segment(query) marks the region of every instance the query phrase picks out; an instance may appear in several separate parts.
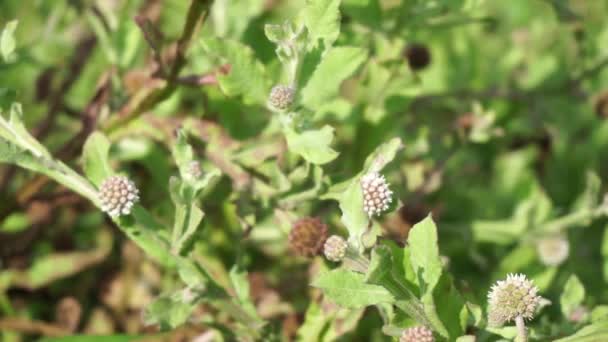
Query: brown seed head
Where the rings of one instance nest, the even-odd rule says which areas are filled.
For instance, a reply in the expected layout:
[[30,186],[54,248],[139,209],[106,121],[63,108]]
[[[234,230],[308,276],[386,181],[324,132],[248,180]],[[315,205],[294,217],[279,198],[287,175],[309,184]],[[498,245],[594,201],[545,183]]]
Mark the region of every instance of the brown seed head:
[[312,218],[309,217],[303,218],[295,222],[288,236],[290,248],[294,251],[294,253],[301,256],[312,257],[318,254],[321,250],[327,238],[328,232],[327,226],[318,218]]

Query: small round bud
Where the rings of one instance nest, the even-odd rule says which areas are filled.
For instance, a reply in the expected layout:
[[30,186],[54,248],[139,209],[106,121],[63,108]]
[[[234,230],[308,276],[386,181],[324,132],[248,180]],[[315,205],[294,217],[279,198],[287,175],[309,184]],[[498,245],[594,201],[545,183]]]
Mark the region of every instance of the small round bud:
[[428,328],[424,326],[416,326],[404,330],[398,342],[435,342],[432,331]]
[[538,288],[522,274],[509,274],[506,280],[498,281],[491,289],[488,295],[489,306],[488,309],[488,319],[491,326],[500,326],[507,322],[513,321],[519,316],[525,319],[532,319],[539,305],[541,298],[537,293]]
[[327,239],[324,245],[323,250],[325,256],[328,260],[336,262],[340,262],[344,257],[346,253],[347,246],[347,242],[340,236],[336,235],[333,235]]
[[191,161],[188,165],[187,169],[188,173],[192,178],[197,179],[201,177],[203,173],[201,167],[200,162],[198,161]]
[[123,176],[111,176],[104,180],[100,187],[98,196],[102,204],[102,210],[107,213],[112,217],[117,217],[123,215],[129,215],[134,204],[139,201],[139,192],[132,181]]
[[293,103],[295,99],[295,88],[290,86],[280,85],[276,85],[271,89],[270,94],[268,100],[268,104],[273,108],[283,111],[287,110]]
[[289,234],[288,238],[290,247],[294,252],[296,254],[301,256],[312,257],[318,254],[321,250],[328,234],[328,227],[318,218],[312,218],[309,217],[303,218],[295,222]]
[[392,192],[389,188],[388,184],[383,176],[376,172],[373,172],[366,175],[361,178],[361,184],[364,199],[363,204],[364,210],[370,217],[374,215],[380,215],[382,212],[387,210],[392,200]]
[[543,238],[537,241],[536,246],[537,252],[540,260],[544,265],[549,266],[557,266],[561,264],[568,258],[569,254],[569,244],[568,239],[562,236],[558,235]]
[[414,43],[407,46],[406,47],[403,52],[404,57],[407,58],[408,63],[411,69],[415,71],[421,70],[425,68],[430,64],[431,60],[431,55],[429,49],[425,45],[418,43]]

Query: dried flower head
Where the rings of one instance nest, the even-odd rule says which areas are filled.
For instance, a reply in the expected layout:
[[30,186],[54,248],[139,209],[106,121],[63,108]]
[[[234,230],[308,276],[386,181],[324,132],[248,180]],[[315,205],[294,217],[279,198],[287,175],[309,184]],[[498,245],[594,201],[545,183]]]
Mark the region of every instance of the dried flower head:
[[399,342],[435,342],[432,331],[428,328],[424,326],[418,326],[412,327],[404,330],[400,338]]
[[331,235],[326,241],[323,248],[323,251],[326,258],[331,261],[338,262],[342,261],[346,253],[347,246],[347,242],[340,236],[336,235]]
[[361,178],[361,183],[364,199],[363,207],[364,205],[364,210],[369,216],[378,215],[387,210],[392,200],[392,193],[384,176],[376,172],[371,172]]
[[317,255],[321,250],[327,238],[328,232],[327,226],[318,218],[312,218],[308,217],[306,218],[302,218],[295,222],[289,234],[288,238],[290,247],[297,255],[311,257]]
[[564,262],[568,258],[569,254],[569,243],[567,238],[558,234],[557,236],[551,236],[543,238],[537,241],[536,246],[537,251],[539,258],[544,265],[549,266],[557,266]]
[[532,319],[539,305],[541,298],[537,293],[538,288],[522,274],[509,274],[506,280],[502,280],[493,285],[488,295],[489,306],[488,309],[489,323],[493,326],[500,326],[507,322],[512,321],[519,316],[525,319]]
[[274,108],[283,111],[288,109],[293,103],[295,99],[295,88],[290,86],[282,85],[276,85],[271,89],[268,100],[269,105]]
[[102,204],[102,210],[113,217],[117,217],[121,215],[126,215],[130,214],[133,205],[139,201],[139,192],[132,181],[123,176],[110,176],[102,182],[99,191],[99,198]]
[[403,52],[404,57],[407,58],[408,63],[411,69],[415,71],[424,69],[430,64],[431,60],[431,55],[428,47],[423,44],[418,43],[414,43],[407,46],[406,47]]

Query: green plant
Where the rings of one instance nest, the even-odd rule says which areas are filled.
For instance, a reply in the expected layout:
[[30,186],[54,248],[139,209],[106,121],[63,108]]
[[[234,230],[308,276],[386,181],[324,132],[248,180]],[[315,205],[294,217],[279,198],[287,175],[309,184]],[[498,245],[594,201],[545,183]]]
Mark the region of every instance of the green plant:
[[[10,1],[0,7],[24,20],[7,22],[0,35],[0,112],[0,162],[6,165],[0,189],[11,195],[1,210],[0,239],[18,238],[31,226],[63,227],[74,233],[73,251],[67,252],[42,238],[26,242],[28,253],[12,252],[5,242],[0,257],[27,254],[35,260],[26,270],[11,266],[0,271],[0,310],[18,321],[0,319],[0,327],[14,332],[25,325],[44,335],[66,335],[80,329],[41,325],[37,320],[50,314],[17,306],[13,288],[35,291],[57,284],[73,296],[87,297],[60,279],[83,276],[83,270],[121,260],[120,285],[146,293],[139,304],[104,298],[86,303],[91,309],[110,306],[117,322],[137,311],[137,322],[110,331],[143,334],[143,324],[173,335],[191,328],[210,339],[331,341],[336,340],[465,341],[600,341],[608,338],[605,281],[596,274],[608,270],[608,235],[602,230],[608,210],[601,183],[608,132],[605,122],[588,108],[590,98],[607,79],[602,40],[608,29],[602,14],[606,4],[576,4],[558,1],[530,2],[346,0],[313,0],[288,2],[197,0],[178,4],[133,0],[118,4],[65,1],[52,6],[38,5],[52,41],[38,47],[16,38],[23,26],[30,33],[39,29]],[[82,33],[72,60],[60,73],[53,65],[66,56],[57,37],[69,37],[72,29]],[[40,74],[34,94],[25,80],[32,70]],[[570,33],[578,25],[591,34],[582,38]],[[65,205],[65,193],[78,195]],[[139,337],[117,334],[117,340]],[[146,255],[128,249],[133,244]]]

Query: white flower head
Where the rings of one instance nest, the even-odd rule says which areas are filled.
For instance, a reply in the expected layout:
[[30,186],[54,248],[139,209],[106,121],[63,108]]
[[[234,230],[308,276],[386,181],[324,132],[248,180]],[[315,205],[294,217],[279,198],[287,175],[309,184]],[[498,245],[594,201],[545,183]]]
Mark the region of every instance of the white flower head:
[[107,213],[112,217],[117,217],[123,215],[129,215],[134,204],[139,201],[139,192],[134,183],[126,177],[113,175],[103,181],[100,187],[98,196],[102,204],[102,210]]
[[432,331],[428,328],[424,326],[416,326],[404,330],[398,342],[435,342]]
[[490,325],[495,326],[500,326],[507,322],[513,321],[519,316],[525,319],[533,319],[542,297],[538,296],[538,289],[524,274],[509,274],[506,280],[502,280],[493,285],[488,295],[488,315]]
[[537,253],[541,262],[547,266],[557,266],[561,264],[568,258],[569,254],[569,243],[567,238],[560,235],[545,237],[537,241],[536,246]]
[[326,258],[331,261],[338,262],[342,261],[346,253],[347,246],[347,242],[340,236],[336,235],[332,235],[325,242],[323,251]]
[[379,215],[388,209],[390,204],[392,201],[392,196],[393,192],[389,189],[389,186],[384,176],[377,172],[372,172],[363,176],[360,181],[363,192],[363,198],[364,196],[363,205],[364,211],[370,216]]

